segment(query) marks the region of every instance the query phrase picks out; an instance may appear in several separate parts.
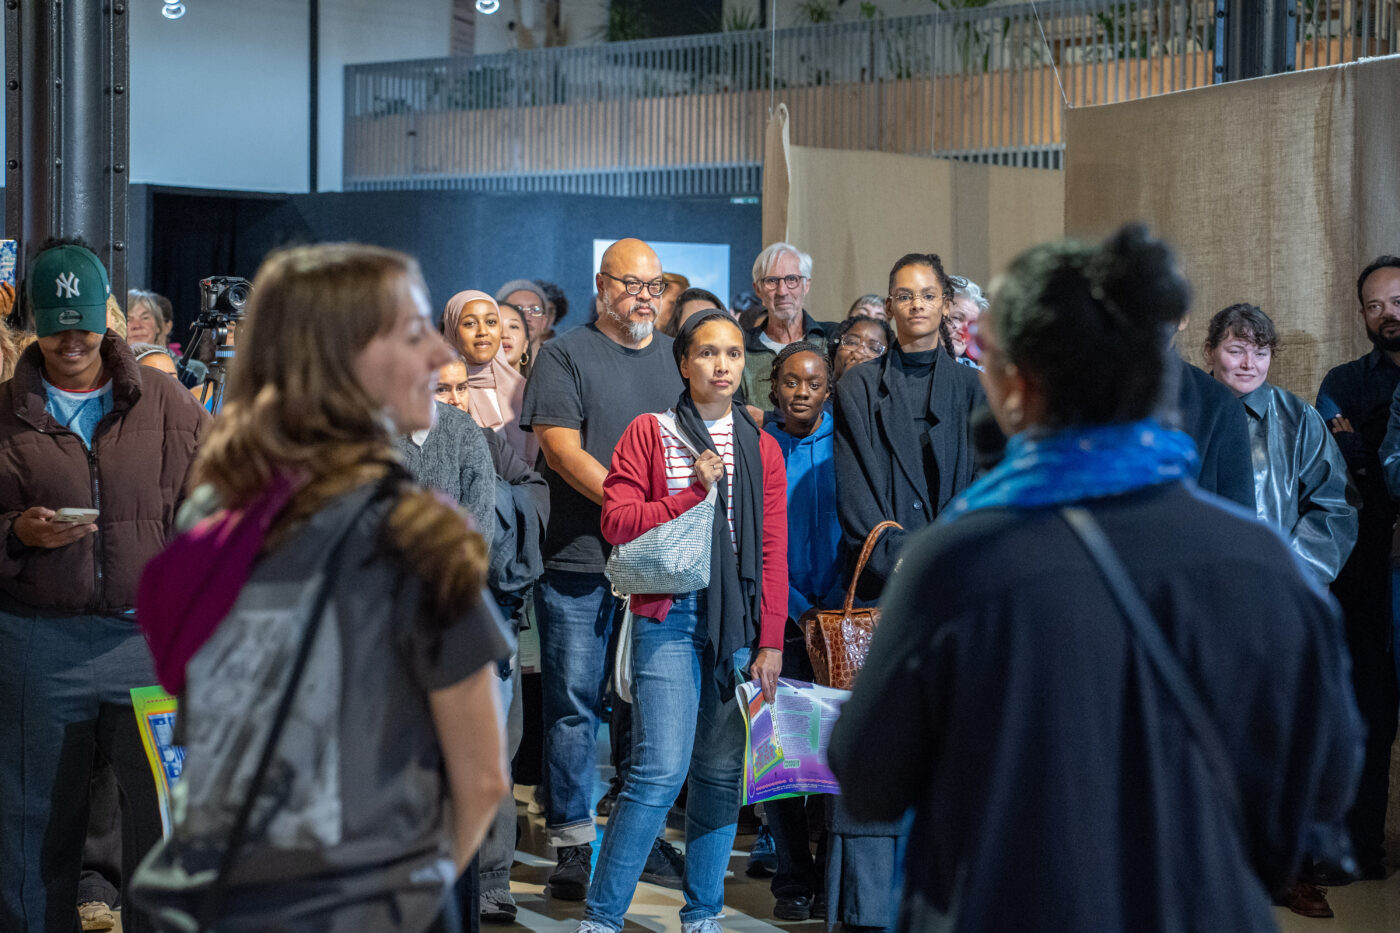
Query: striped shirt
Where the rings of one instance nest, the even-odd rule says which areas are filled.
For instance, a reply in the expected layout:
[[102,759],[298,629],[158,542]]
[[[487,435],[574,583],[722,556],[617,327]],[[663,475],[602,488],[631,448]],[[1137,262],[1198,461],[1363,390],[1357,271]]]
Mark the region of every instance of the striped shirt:
[[[664,473],[668,495],[676,495],[689,487],[695,482],[694,471],[695,458],[682,440],[668,428],[666,422],[658,420],[658,428],[664,460]],[[737,550],[737,536],[735,530],[733,503],[734,461],[734,440],[733,417],[732,411],[719,420],[704,422],[716,449],[724,463],[727,478],[726,489],[726,506],[731,542]],[[674,423],[675,411],[669,410],[665,413]]]

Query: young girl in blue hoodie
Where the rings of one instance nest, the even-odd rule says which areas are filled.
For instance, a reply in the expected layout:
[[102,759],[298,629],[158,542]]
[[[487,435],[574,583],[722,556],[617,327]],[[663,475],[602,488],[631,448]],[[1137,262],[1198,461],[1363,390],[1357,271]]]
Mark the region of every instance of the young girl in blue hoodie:
[[[772,368],[770,400],[775,409],[765,428],[778,442],[787,467],[789,588],[783,676],[810,682],[813,676],[798,621],[810,610],[838,605],[842,599],[839,549],[841,532],[836,510],[833,416],[829,402],[833,375],[823,348],[804,342],[791,343],[777,355]],[[822,901],[825,843],[820,844],[815,861],[809,849],[806,798],[789,798],[764,803],[766,819],[776,847],[777,868],[771,887],[775,899],[774,916],[794,922],[825,916]]]

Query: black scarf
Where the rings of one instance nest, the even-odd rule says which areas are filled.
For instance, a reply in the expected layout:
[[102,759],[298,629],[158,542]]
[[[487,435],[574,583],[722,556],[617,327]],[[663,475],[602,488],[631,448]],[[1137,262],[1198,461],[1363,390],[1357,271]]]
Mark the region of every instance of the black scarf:
[[[716,678],[726,690],[732,682],[731,658],[741,649],[754,644],[759,630],[762,587],[762,563],[763,471],[759,443],[759,428],[742,404],[733,404],[734,472],[733,505],[737,550],[731,545],[727,511],[727,472],[720,472],[711,549],[711,572],[707,598],[708,636],[716,652]],[[682,392],[676,406],[676,426],[698,451],[718,451],[687,389]]]

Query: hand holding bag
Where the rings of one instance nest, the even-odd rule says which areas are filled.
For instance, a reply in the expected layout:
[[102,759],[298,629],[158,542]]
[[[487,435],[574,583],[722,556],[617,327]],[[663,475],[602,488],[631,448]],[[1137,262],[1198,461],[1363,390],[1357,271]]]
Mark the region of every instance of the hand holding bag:
[[853,605],[857,584],[881,533],[890,528],[903,528],[895,521],[884,521],[872,528],[865,541],[845,597],[843,608],[836,610],[809,610],[802,619],[808,653],[813,667],[816,684],[850,691],[867,657],[872,636],[880,617],[879,607],[855,609]]
[[[711,551],[718,483],[711,485],[704,500],[677,516],[650,529],[631,541],[613,547],[605,568],[605,575],[619,594],[664,594],[687,593],[707,588],[710,580]],[[655,415],[657,421],[675,435],[697,459],[700,455],[677,428],[673,420],[664,415]]]

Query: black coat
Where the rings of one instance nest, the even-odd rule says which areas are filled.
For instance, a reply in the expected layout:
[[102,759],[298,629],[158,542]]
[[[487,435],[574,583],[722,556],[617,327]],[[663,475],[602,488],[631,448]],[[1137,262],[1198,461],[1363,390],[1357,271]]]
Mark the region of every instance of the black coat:
[[1200,459],[1200,472],[1196,482],[1200,488],[1240,504],[1252,513],[1255,509],[1254,481],[1247,422],[1244,407],[1224,385],[1202,370],[1185,362],[1173,353],[1168,355],[1168,363],[1178,366],[1180,379],[1178,402],[1181,429],[1195,441]]
[[[849,574],[870,529],[883,520],[894,519],[906,530],[884,532],[862,576],[858,594],[864,599],[876,598],[892,571],[907,535],[926,527],[951,499],[971,483],[976,468],[971,433],[971,412],[986,401],[976,370],[956,363],[941,348],[936,351],[931,390],[926,380],[908,377],[900,367],[896,351],[848,370],[841,380],[835,398],[835,463],[838,516],[841,524]],[[929,422],[910,420],[906,392],[927,394]],[[922,457],[925,434],[937,465],[938,488],[929,490]]]
[[882,604],[883,617],[858,682],[833,731],[829,759],[853,815],[865,819],[891,819],[915,808],[906,864],[904,929],[1009,930],[1275,930],[1268,891],[1285,886],[1299,861],[1306,825],[1339,820],[1355,786],[1362,732],[1351,693],[1340,623],[1324,591],[1302,573],[1276,531],[1179,483],[1085,503],[1103,527],[1198,690],[1231,758],[1247,830],[1237,833],[1212,773],[1109,594],[1096,566],[1054,510],[986,509],[929,530],[908,543]]

